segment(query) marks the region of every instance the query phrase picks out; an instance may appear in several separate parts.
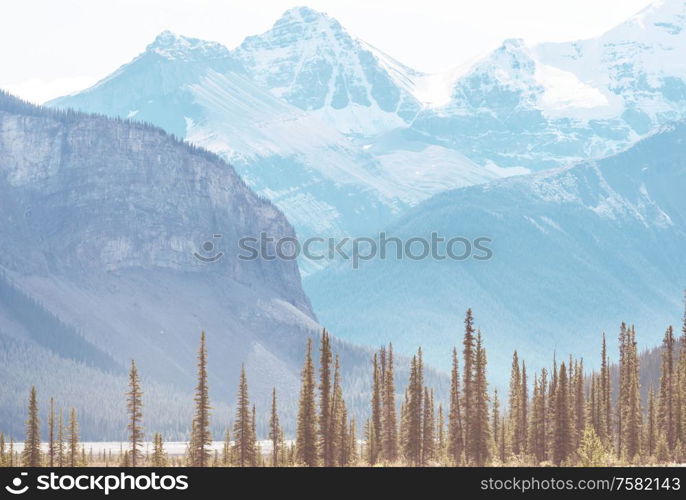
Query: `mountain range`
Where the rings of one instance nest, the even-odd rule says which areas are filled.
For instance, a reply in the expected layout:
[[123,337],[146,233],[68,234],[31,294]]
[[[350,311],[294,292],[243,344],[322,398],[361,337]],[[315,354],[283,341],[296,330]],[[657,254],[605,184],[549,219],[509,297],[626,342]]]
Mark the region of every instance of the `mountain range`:
[[[302,239],[314,236],[357,236],[377,233],[411,207],[437,193],[500,178],[603,157],[620,151],[668,123],[686,116],[686,71],[678,61],[686,57],[685,4],[683,0],[660,1],[596,39],[530,46],[521,40],[507,40],[485,58],[442,74],[430,75],[414,70],[352,35],[335,19],[307,7],[290,8],[267,32],[249,37],[234,49],[164,31],[140,55],[91,88],[47,103],[54,107],[75,109],[150,122],[215,152],[231,162],[251,187],[283,210]],[[307,276],[326,266],[305,260],[300,265]],[[426,90],[436,88],[449,97],[440,102]]]
[[[312,332],[317,319],[343,339],[372,346],[392,340],[403,354],[424,345],[428,363],[447,368],[445,346],[455,344],[465,309],[472,306],[484,331],[495,381],[504,380],[513,348],[528,352],[533,366],[548,360],[552,351],[583,355],[593,360],[602,329],[611,335],[622,320],[636,322],[641,338],[655,343],[671,318],[679,318],[681,291],[686,277],[680,255],[684,246],[684,125],[686,106],[686,0],[667,0],[655,3],[598,38],[570,42],[530,45],[521,40],[508,40],[481,60],[438,75],[422,74],[350,34],[334,18],[304,6],[288,10],[268,32],[249,37],[233,51],[215,43],[163,32],[138,56],[89,89],[51,101],[49,107],[82,111],[151,124],[229,160],[249,188],[281,210],[301,238],[373,235],[382,230],[407,239],[438,232],[446,236],[491,237],[494,257],[486,262],[372,261],[353,271],[346,262],[299,262],[313,311],[289,268],[288,292],[279,277],[277,289],[297,310],[297,329]],[[261,226],[234,228],[233,217],[202,226],[208,234],[231,232],[228,245],[244,230],[258,230]],[[125,251],[125,243],[112,243],[114,257]],[[293,311],[272,310],[277,323]],[[441,87],[441,100],[427,94],[427,88]],[[189,285],[187,301],[201,293]],[[263,273],[258,278],[272,284],[273,276]]]

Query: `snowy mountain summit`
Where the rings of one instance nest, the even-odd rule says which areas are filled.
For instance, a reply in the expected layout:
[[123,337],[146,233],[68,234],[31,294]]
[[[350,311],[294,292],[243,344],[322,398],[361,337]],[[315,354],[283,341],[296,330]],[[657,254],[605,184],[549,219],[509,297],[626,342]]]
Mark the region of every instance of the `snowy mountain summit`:
[[449,103],[437,109],[426,109],[414,123],[412,128],[464,153],[475,162],[492,161],[501,166],[520,166],[538,170],[605,156],[624,149],[667,123],[686,118],[686,2],[682,0],[667,0],[655,3],[598,38],[564,43],[546,43],[530,47],[521,40],[507,40],[487,57],[476,63],[453,83]]
[[298,7],[289,10],[275,23],[272,29],[260,35],[248,37],[235,52],[236,57],[243,63],[256,81],[268,88],[277,96],[304,110],[315,111],[337,124],[339,130],[369,135],[405,124],[414,117],[420,108],[420,103],[408,90],[408,86],[417,73],[388,58],[384,62],[365,44],[351,37],[337,20],[307,7]]
[[166,30],[159,34],[151,44],[146,47],[146,52],[157,54],[171,61],[175,60],[188,61],[200,59],[227,58],[230,56],[228,49],[219,43],[181,36],[170,31]]

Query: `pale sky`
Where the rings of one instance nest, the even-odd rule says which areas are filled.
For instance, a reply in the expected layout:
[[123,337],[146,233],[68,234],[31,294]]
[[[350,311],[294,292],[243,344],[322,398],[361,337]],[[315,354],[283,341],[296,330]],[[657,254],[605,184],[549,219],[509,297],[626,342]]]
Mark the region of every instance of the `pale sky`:
[[233,49],[247,36],[266,31],[286,9],[299,5],[307,5],[337,18],[352,35],[364,40],[411,67],[428,72],[445,70],[487,53],[507,38],[523,38],[530,43],[581,39],[599,35],[651,3],[646,0],[301,0],[20,0],[3,3],[0,19],[0,87],[35,102],[41,102],[91,85],[143,51],[159,32],[167,29],[183,35],[217,41]]

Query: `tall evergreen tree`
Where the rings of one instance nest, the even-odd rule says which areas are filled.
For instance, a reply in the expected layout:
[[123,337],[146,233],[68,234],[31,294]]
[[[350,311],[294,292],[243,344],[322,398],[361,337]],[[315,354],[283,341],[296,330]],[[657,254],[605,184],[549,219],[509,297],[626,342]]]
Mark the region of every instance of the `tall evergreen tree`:
[[357,438],[357,428],[356,421],[353,417],[350,422],[349,429],[349,438],[350,442],[349,451],[349,464],[354,465],[358,463],[359,459],[359,448]]
[[658,415],[658,419],[661,432],[663,432],[669,449],[674,449],[677,436],[675,422],[675,386],[674,359],[675,341],[673,333],[673,328],[670,326],[667,330],[664,337],[662,347],[662,362],[660,384],[660,394]]
[[483,346],[481,332],[479,331],[476,338],[475,353],[475,363],[474,367],[475,373],[473,389],[473,398],[474,408],[473,417],[474,419],[470,428],[473,433],[471,443],[470,458],[477,466],[484,466],[490,458],[490,446],[491,438],[489,420],[489,406],[488,387],[486,371],[487,362],[485,350]]
[[557,399],[558,379],[558,368],[555,353],[553,359],[553,365],[551,369],[548,391],[548,403],[546,406],[546,446],[548,458],[552,460],[553,458],[553,450],[555,446],[555,428]]
[[510,383],[509,404],[510,428],[512,433],[511,440],[511,450],[513,455],[518,456],[523,452],[523,448],[522,437],[525,429],[522,428],[523,419],[522,416],[522,380],[518,355],[516,349],[513,354],[511,369]]
[[416,466],[421,464],[422,454],[422,422],[423,390],[423,376],[422,372],[423,368],[421,358],[421,348],[411,361],[410,376],[407,391],[407,401],[405,409],[406,415],[406,427],[405,456],[409,463]]
[[584,384],[583,360],[579,360],[575,364],[573,389],[575,394],[574,399],[574,448],[576,449],[580,445],[586,425],[586,414],[585,407]]
[[255,437],[253,433],[253,418],[249,399],[247,378],[244,365],[242,365],[237,396],[236,408],[233,432],[234,440],[234,451],[236,463],[239,467],[250,467],[256,465],[255,442]]
[[343,396],[340,371],[340,360],[337,354],[334,363],[334,372],[332,393],[331,414],[331,444],[332,466],[343,466],[347,464],[348,458],[347,415],[347,411]]
[[40,424],[39,419],[36,387],[32,386],[30,391],[28,407],[28,418],[26,422],[26,438],[23,453],[23,462],[26,467],[38,467],[41,465],[40,434]]
[[376,438],[373,444],[368,444],[369,448],[368,452],[371,466],[378,461],[381,443],[383,438],[382,429],[382,369],[379,362],[379,357],[378,353],[374,353],[372,361],[372,366],[373,370],[372,375],[371,424],[373,427],[373,434]]
[[527,453],[528,449],[528,432],[529,410],[528,382],[527,378],[526,365],[522,360],[521,390],[520,392],[521,420],[521,440],[520,438],[521,450],[523,453]]
[[450,403],[448,421],[448,455],[454,465],[460,465],[462,462],[462,457],[464,448],[463,433],[463,424],[461,407],[462,401],[460,390],[459,370],[457,350],[454,348],[452,354],[451,386],[450,393]]
[[421,462],[423,465],[427,465],[436,458],[435,433],[435,419],[433,403],[433,395],[425,386],[424,391],[423,416],[422,421],[422,455]]
[[534,387],[529,432],[529,447],[531,453],[539,463],[546,460],[546,402],[547,380],[547,372],[544,368],[541,372],[540,381],[538,377],[534,377]]
[[206,336],[203,330],[201,337],[197,358],[198,378],[195,393],[195,410],[192,433],[191,465],[197,467],[208,467],[210,460],[210,448],[212,441],[210,426],[210,413],[211,409],[209,397],[209,392],[207,378],[207,359]]
[[559,376],[555,391],[555,410],[554,433],[554,445],[552,451],[553,462],[557,465],[561,465],[569,456],[571,452],[571,448],[569,400],[569,389],[567,371],[564,361],[562,362],[559,369]]
[[609,362],[606,343],[605,333],[603,333],[602,342],[601,361],[600,382],[599,413],[599,417],[600,423],[598,436],[607,443],[612,442],[612,417],[611,406],[610,383],[610,377]]
[[474,321],[471,309],[468,308],[464,322],[465,328],[463,343],[463,375],[462,379],[463,389],[463,403],[462,405],[464,417],[463,436],[466,460],[473,458],[474,445],[472,441],[474,437],[473,426],[475,422],[474,386],[476,358]]
[[645,451],[648,456],[652,456],[656,453],[657,431],[657,410],[655,402],[655,392],[652,386],[649,392],[647,416],[647,424],[644,439],[645,447]]
[[635,339],[635,330],[633,327],[627,331],[625,360],[626,364],[624,371],[627,380],[624,385],[627,393],[623,399],[625,403],[624,414],[622,418],[623,424],[624,440],[624,451],[627,458],[631,460],[638,456],[640,452],[640,437],[642,425],[642,416],[640,394],[639,369],[639,364],[637,350],[637,345]]
[[394,367],[393,348],[391,343],[388,348],[388,352],[384,377],[383,398],[383,452],[385,460],[392,462],[396,461],[398,456],[398,438],[396,408],[395,395]]
[[8,467],[8,461],[6,449],[6,445],[4,433],[0,432],[0,467]]
[[78,466],[79,458],[79,428],[76,410],[75,408],[71,408],[69,421],[67,466],[74,467]]
[[56,455],[55,432],[55,419],[54,400],[51,396],[50,401],[50,407],[48,421],[48,461],[47,465],[51,468],[55,467],[56,463]]
[[679,354],[676,369],[675,380],[676,384],[675,393],[676,398],[674,411],[676,419],[676,428],[677,438],[686,453],[686,311],[685,309],[682,327],[682,332],[679,341]]
[[314,366],[312,360],[312,343],[310,338],[307,343],[305,360],[301,375],[301,382],[300,397],[297,424],[296,449],[296,455],[298,463],[311,467],[317,466],[317,443],[316,420],[315,395]]
[[327,331],[323,330],[321,337],[320,356],[319,408],[319,447],[322,463],[325,466],[330,467],[334,465],[333,434],[333,422],[331,412],[332,397],[331,376],[332,354],[329,335]]
[[436,427],[436,442],[437,446],[436,455],[437,460],[442,464],[445,463],[446,442],[444,413],[442,403],[438,403],[438,411]]
[[65,431],[64,424],[63,411],[61,407],[58,414],[57,438],[56,449],[56,462],[58,467],[64,467],[66,462],[65,455]]
[[500,422],[501,418],[500,411],[500,403],[499,398],[498,391],[499,390],[495,389],[493,394],[492,413],[492,422],[491,427],[493,436],[494,446],[494,455],[499,457],[498,451],[500,447],[499,441],[500,439]]
[[278,412],[277,409],[277,401],[276,388],[273,388],[272,395],[272,401],[269,427],[270,425],[269,438],[272,443],[272,466],[275,467],[279,466],[280,446],[280,441],[282,433],[280,425]]
[[128,425],[129,437],[129,441],[131,448],[130,457],[131,467],[137,467],[142,454],[141,448],[143,439],[143,431],[141,423],[143,415],[142,412],[142,392],[138,372],[134,361],[132,359],[129,375],[129,390],[127,393],[127,405],[129,417]]
[[162,435],[159,433],[155,433],[153,440],[153,454],[151,460],[151,465],[154,467],[167,467],[167,456],[164,447],[164,443]]

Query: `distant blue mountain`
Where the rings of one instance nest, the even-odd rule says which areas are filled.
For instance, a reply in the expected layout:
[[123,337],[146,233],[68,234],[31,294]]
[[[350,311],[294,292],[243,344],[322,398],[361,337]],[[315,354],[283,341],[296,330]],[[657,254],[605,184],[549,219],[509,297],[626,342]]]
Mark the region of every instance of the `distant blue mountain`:
[[474,308],[478,325],[483,329],[490,361],[490,373],[502,382],[509,371],[509,356],[518,348],[534,368],[550,361],[555,351],[560,358],[571,354],[583,356],[590,367],[597,364],[601,332],[614,339],[622,320],[636,324],[641,345],[657,344],[668,323],[679,323],[683,310],[682,291],[686,286],[686,196],[686,125],[679,125],[642,141],[624,153],[596,162],[454,190],[436,196],[414,208],[387,230],[390,238],[430,237],[432,230],[445,237],[491,237],[492,259],[487,261],[373,260],[353,271],[348,261],[306,280],[306,289],[323,324],[331,325],[335,334],[352,341],[373,344],[391,339],[400,352],[409,352],[423,345],[428,363],[447,368],[450,362],[448,347],[460,341],[463,315],[468,307]]

